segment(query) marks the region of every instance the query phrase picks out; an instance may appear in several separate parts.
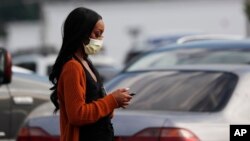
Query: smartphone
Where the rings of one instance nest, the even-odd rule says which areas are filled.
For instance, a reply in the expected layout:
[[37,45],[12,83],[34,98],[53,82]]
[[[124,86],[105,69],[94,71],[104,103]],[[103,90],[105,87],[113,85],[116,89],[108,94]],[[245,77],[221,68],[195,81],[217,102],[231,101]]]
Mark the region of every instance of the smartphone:
[[128,95],[132,96],[136,95],[136,93],[131,93]]

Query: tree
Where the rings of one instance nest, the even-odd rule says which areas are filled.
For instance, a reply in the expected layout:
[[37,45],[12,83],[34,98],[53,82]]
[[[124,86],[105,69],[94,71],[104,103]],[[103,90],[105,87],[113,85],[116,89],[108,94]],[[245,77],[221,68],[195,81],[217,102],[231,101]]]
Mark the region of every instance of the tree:
[[247,36],[250,36],[250,0],[245,0],[244,4],[244,8],[247,19],[248,19],[246,24],[247,26]]
[[40,18],[40,8],[39,1],[26,2],[23,0],[1,0],[0,3],[0,37],[4,37],[7,35],[5,26],[7,22],[18,21],[37,20]]
[[250,0],[245,0],[245,12],[249,21],[250,21]]

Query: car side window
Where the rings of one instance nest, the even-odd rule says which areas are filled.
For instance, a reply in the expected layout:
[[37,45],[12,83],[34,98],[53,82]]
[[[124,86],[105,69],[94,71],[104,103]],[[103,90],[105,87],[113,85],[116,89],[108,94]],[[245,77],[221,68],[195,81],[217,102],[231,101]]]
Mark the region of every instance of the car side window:
[[[148,78],[142,82],[145,88],[137,91],[144,91],[138,97],[134,97],[134,102],[128,107],[132,109],[149,110],[160,110],[191,111],[217,111],[221,109],[225,105],[231,94],[235,86],[237,81],[237,77],[231,74],[218,73],[198,72],[178,72],[172,75],[160,76],[156,79],[151,80]],[[138,89],[137,87],[133,89]]]
[[177,63],[177,59],[175,55],[167,53],[168,52],[155,52],[157,53],[152,53],[144,56],[137,61],[135,63],[128,67],[126,71],[136,71],[146,69],[159,68],[167,66],[175,65]]
[[113,80],[107,84],[108,91],[110,91],[110,86],[113,89],[121,87],[129,87],[131,91],[138,93],[133,98],[130,105],[127,109],[134,110],[149,110],[172,111],[192,111],[209,112],[218,111],[222,109],[230,98],[233,91],[237,83],[238,79],[237,75],[229,73],[223,72],[217,72],[195,71],[170,71],[164,72],[158,71],[156,72],[146,72],[139,75],[132,74],[128,77],[120,77]]
[[25,63],[20,63],[16,64],[16,65],[30,70],[34,72],[38,71],[37,70],[37,67],[35,63],[33,62],[27,62]]

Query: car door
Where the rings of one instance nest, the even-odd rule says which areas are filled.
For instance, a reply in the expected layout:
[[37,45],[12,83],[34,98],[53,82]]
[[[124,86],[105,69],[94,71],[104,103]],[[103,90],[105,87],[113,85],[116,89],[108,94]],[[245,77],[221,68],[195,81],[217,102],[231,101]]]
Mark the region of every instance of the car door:
[[10,96],[9,92],[7,88],[7,85],[1,85],[0,88],[0,140],[1,140],[9,138],[10,130],[10,114],[11,116],[10,108],[11,110],[10,101]]
[[17,73],[13,73],[12,83],[9,86],[12,105],[11,106],[11,119],[10,138],[15,138],[18,132],[20,127],[24,121],[27,116],[37,107],[42,104],[49,101],[49,96],[50,92],[49,87],[50,86],[48,81],[46,77],[41,77],[36,75],[28,74]]

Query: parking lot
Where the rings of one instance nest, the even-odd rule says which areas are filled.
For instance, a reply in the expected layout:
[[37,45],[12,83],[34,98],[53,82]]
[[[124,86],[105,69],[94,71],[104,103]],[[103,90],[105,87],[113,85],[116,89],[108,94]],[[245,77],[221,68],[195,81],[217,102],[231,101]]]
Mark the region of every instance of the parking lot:
[[[241,0],[237,1],[231,0],[212,1],[198,0],[187,0],[125,1],[121,0],[116,2],[110,0],[77,2],[68,0],[60,0],[52,2],[48,0],[42,2],[38,0],[29,1],[23,0],[15,0],[15,2],[0,2],[0,63],[0,141],[58,141],[66,138],[62,134],[62,115],[66,117],[70,128],[79,134],[79,140],[83,139],[83,129],[90,127],[89,133],[96,139],[103,140],[100,132],[92,129],[99,129],[106,132],[106,126],[101,119],[108,118],[111,122],[108,128],[112,129],[114,136],[114,141],[230,141],[250,141],[250,113],[250,93],[249,89],[250,79],[250,55],[249,22],[247,10],[247,1]],[[75,33],[65,39],[64,21],[70,10],[79,6],[85,6],[96,10],[102,17],[105,24],[105,30],[104,34],[98,32],[99,37],[93,38],[97,33],[94,25],[93,30],[88,38],[88,45],[84,39],[78,39]],[[68,84],[72,90],[72,97],[80,91],[81,105],[63,113],[60,108],[56,114],[52,100],[57,101],[59,106],[64,104],[67,106],[69,99],[63,99],[65,93],[57,91],[59,87],[66,91]],[[119,101],[114,95],[114,91],[124,88],[129,94],[133,93],[129,102]],[[85,48],[92,42],[98,42],[95,46],[99,45],[98,39],[104,43],[98,54],[88,54]],[[67,71],[63,70],[67,63],[73,60],[79,63],[82,70],[78,72],[71,68]],[[68,48],[72,44],[78,47],[74,52],[69,48],[59,50],[66,44]],[[96,128],[92,120],[97,115],[96,123],[103,126]],[[88,93],[90,89],[96,89],[98,96]],[[53,72],[59,75],[52,80],[50,76]],[[52,90],[56,90],[57,97],[51,97]],[[63,51],[68,56],[59,57]],[[66,73],[71,75],[68,77],[61,77]],[[80,89],[76,85],[75,81],[79,82]],[[78,116],[71,118],[70,113]],[[66,39],[70,39],[67,43],[62,43]],[[79,31],[72,28],[68,31]],[[125,104],[119,106],[119,102]],[[104,113],[111,109],[110,113]],[[86,38],[82,34],[81,38]]]

